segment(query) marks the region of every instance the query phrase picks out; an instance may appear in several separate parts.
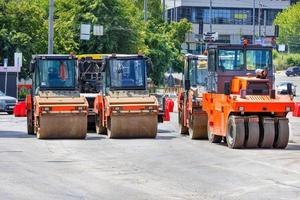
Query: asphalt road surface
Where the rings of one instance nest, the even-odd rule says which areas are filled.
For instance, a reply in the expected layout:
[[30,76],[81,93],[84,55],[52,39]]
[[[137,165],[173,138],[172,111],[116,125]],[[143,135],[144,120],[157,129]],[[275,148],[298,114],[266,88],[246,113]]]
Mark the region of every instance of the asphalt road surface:
[[[171,122],[159,125],[159,131],[157,139],[129,139],[125,140],[109,139],[90,132],[86,140],[38,140],[34,137],[26,135],[26,118],[16,118],[4,114],[0,114],[0,199],[62,199],[66,200],[81,199],[113,199],[159,200],[164,199],[173,200],[184,199],[188,200],[215,199],[229,200],[254,199],[300,199],[300,142],[299,138],[300,118],[291,118],[291,132],[293,136],[293,140],[285,150],[259,149],[231,150],[222,144],[211,144],[207,141],[199,140],[191,140],[187,137],[178,135],[176,121],[178,113],[173,113]],[[290,79],[300,84],[300,77]]]

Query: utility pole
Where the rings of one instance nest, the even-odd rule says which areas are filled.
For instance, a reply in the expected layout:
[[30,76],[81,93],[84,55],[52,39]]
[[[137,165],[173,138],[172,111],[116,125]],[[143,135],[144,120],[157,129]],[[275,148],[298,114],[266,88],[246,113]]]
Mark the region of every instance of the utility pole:
[[165,23],[166,21],[166,4],[165,0],[163,0],[163,11],[162,15],[163,13],[163,19]]
[[210,18],[210,32],[212,32],[212,0],[210,0],[210,6],[209,10]]
[[259,29],[258,36],[261,37],[261,9],[262,5],[260,0],[259,2],[258,15],[258,23]]
[[255,29],[255,8],[256,4],[255,0],[253,0],[253,44],[255,44],[255,34],[256,36]]
[[147,0],[144,0],[144,21],[146,22],[148,18],[147,12],[148,10],[148,4]]
[[266,35],[266,27],[267,15],[266,17],[267,13],[267,11],[265,8],[264,13],[264,38]]
[[53,43],[54,33],[54,29],[53,24],[54,24],[53,20],[54,22],[54,16],[53,18],[54,12],[54,0],[49,0],[49,19],[48,36],[48,54],[53,54]]
[[176,4],[176,0],[174,0],[174,21],[178,22],[177,21],[177,15]]

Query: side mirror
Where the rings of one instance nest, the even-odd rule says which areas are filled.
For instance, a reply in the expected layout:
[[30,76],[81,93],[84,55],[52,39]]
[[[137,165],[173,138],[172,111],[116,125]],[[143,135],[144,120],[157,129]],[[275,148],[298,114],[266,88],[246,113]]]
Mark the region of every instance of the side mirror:
[[230,95],[231,91],[231,86],[230,82],[225,82],[224,89],[224,94],[226,95]]
[[189,90],[190,88],[190,80],[185,80],[184,85],[186,90]]
[[289,83],[287,85],[287,93],[290,95],[294,94],[292,92],[292,85],[293,84]]
[[34,71],[36,66],[36,62],[35,61],[31,61],[29,68],[29,70],[32,74]]

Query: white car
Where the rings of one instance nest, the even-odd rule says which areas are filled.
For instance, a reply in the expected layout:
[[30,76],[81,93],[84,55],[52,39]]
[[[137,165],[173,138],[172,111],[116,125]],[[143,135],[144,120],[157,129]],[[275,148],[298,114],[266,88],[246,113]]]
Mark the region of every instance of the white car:
[[292,88],[292,92],[293,96],[296,96],[296,88],[297,86],[290,82],[281,82],[276,86],[277,90],[277,93],[280,94],[288,94],[288,92],[287,85],[290,84],[291,84]]

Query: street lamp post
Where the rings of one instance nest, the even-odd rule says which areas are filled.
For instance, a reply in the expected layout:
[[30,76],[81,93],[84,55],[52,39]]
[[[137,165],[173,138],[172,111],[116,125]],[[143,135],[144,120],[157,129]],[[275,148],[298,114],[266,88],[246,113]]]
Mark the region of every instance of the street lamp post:
[[54,12],[54,0],[49,0],[49,19],[48,36],[48,54],[53,54],[53,46],[54,30],[54,26],[53,28],[54,20],[54,16],[53,18]]
[[256,36],[255,29],[255,5],[256,7],[255,3],[256,4],[255,0],[253,0],[253,44],[255,44],[255,34]]
[[210,0],[210,6],[209,10],[210,18],[210,32],[212,32],[212,0]]
[[148,18],[147,12],[148,8],[146,7],[148,7],[148,3],[147,0],[144,0],[144,21],[146,22]]
[[166,21],[166,4],[165,0],[163,0],[163,19],[165,23]]

